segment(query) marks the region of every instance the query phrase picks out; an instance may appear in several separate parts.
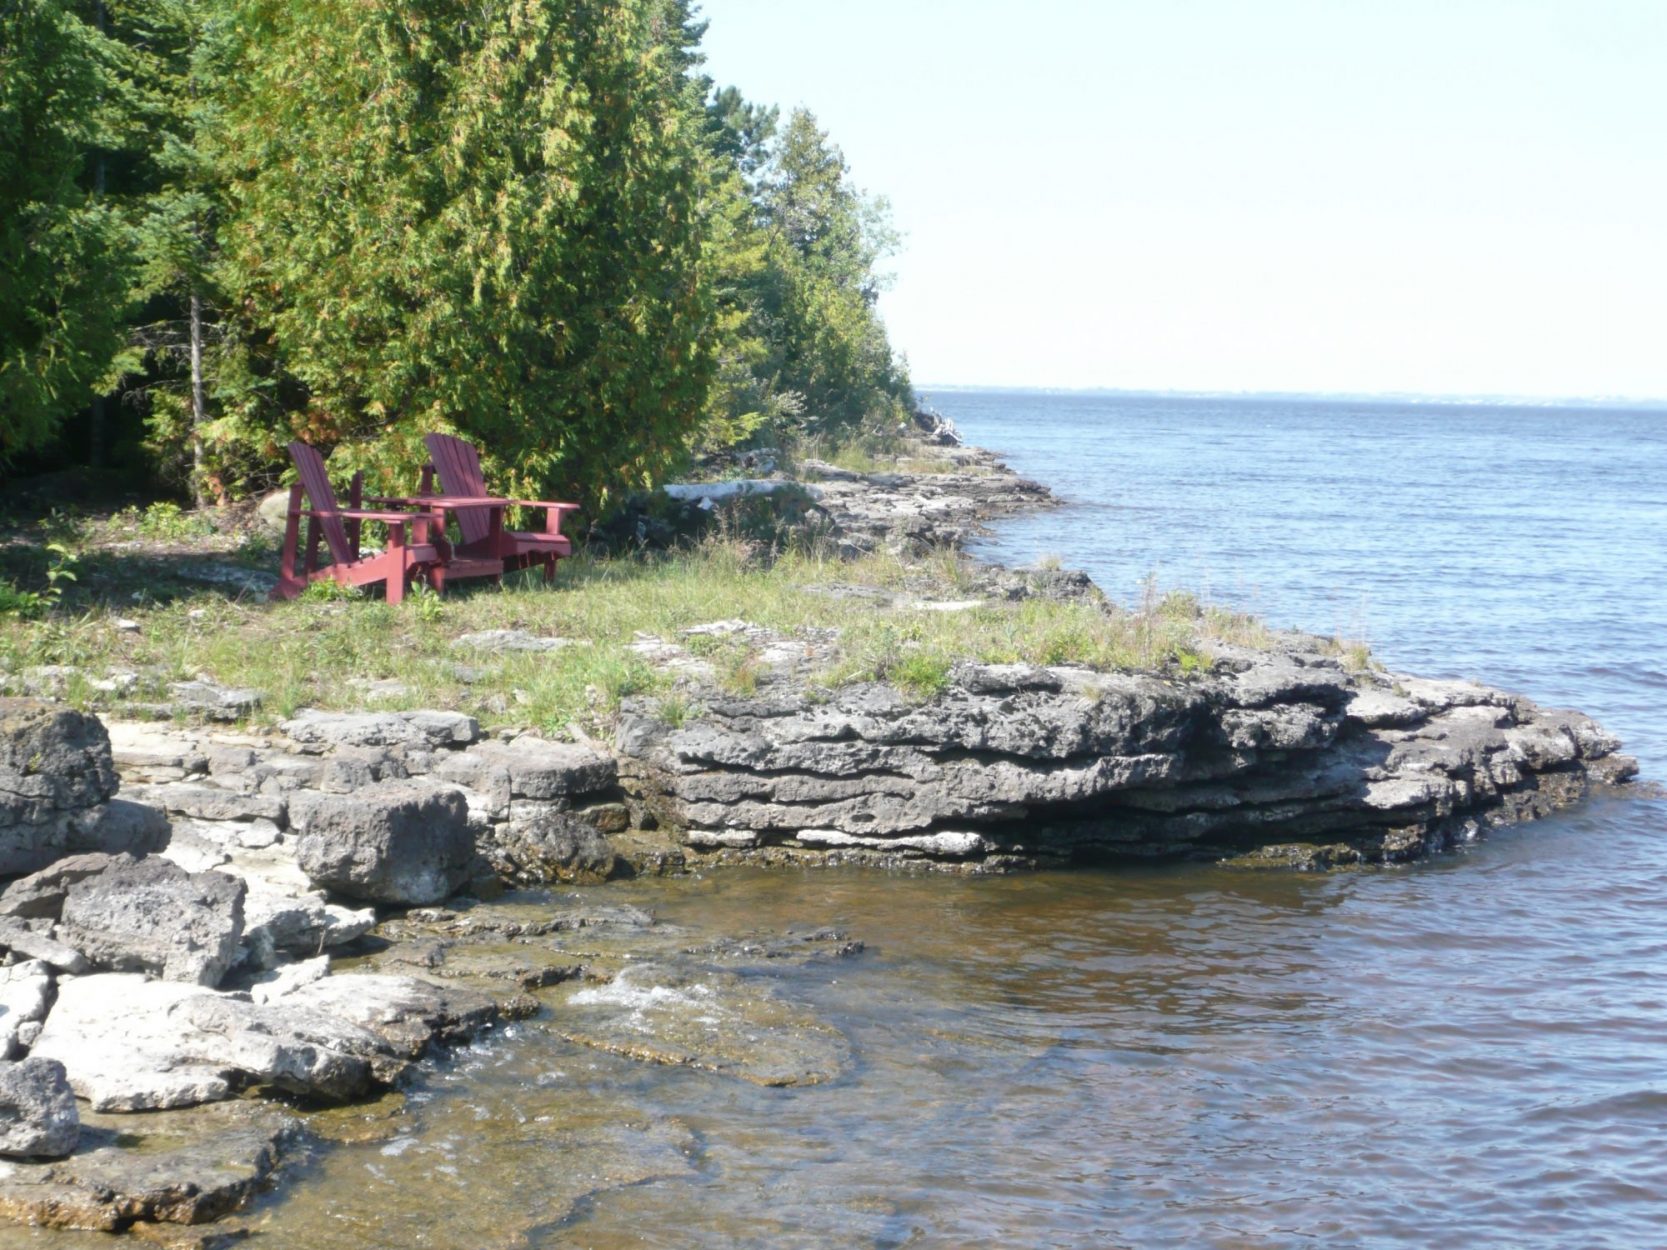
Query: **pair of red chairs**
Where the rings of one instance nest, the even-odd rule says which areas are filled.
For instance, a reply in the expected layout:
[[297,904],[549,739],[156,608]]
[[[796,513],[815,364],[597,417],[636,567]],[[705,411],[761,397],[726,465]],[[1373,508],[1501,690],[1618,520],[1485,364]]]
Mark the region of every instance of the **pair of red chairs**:
[[[488,576],[500,579],[504,572],[541,565],[547,582],[553,579],[558,560],[571,554],[571,540],[559,532],[563,515],[578,509],[571,503],[500,498],[488,494],[477,451],[471,444],[446,434],[430,434],[424,439],[432,461],[424,468],[417,496],[365,498],[360,473],[352,478],[347,507],[339,506],[318,450],[297,440],[288,446],[300,478],[290,491],[279,579],[270,596],[275,599],[293,599],[314,581],[327,580],[354,587],[385,583],[388,603],[399,603],[413,581],[420,578],[439,592],[453,579]],[[510,531],[502,524],[508,507],[544,509],[545,525],[543,531]],[[368,553],[360,546],[365,521],[383,523],[388,533],[382,550]],[[447,539],[446,514],[455,517],[460,541]],[[330,563],[320,564],[321,544],[328,549]]]

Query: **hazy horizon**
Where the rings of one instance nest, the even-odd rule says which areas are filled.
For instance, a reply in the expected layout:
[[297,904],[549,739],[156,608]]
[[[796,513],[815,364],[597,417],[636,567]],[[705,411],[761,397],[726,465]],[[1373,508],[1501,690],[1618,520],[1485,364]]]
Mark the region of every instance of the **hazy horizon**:
[[914,382],[915,393],[928,396],[933,392],[996,392],[1022,394],[1097,395],[1142,398],[1279,400],[1303,402],[1347,401],[1361,403],[1398,403],[1480,407],[1573,408],[1612,408],[1620,410],[1667,410],[1667,398],[1613,395],[1564,395],[1560,396],[1373,391],[1222,390],[1216,389],[1125,387],[1098,386],[1008,385],[989,383]]
[[1395,5],[1345,5],[1322,0],[1200,0],[1163,6],[1138,0],[1038,0],[1021,14],[991,0],[798,6],[767,0],[705,0],[707,73],[765,103],[808,106],[847,156],[855,182],[889,198],[905,243],[890,265],[897,278],[880,302],[894,341],[920,377],[977,378],[989,386],[1464,396],[1667,396],[1667,231],[1667,75],[1667,3],[1631,0],[1584,7],[1561,0],[1407,0]]

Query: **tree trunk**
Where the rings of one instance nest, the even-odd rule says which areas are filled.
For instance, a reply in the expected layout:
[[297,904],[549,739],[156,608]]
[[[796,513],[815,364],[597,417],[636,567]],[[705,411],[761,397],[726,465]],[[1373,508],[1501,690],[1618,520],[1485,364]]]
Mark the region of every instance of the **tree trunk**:
[[202,364],[202,321],[200,296],[194,289],[190,296],[190,349],[192,416],[192,431],[191,435],[193,463],[191,480],[193,497],[197,508],[205,507],[203,452],[201,430],[206,420]]
[[[88,432],[88,464],[95,469],[103,467],[106,460],[106,435],[107,425],[106,396],[98,395],[92,402],[89,415]],[[103,199],[106,189],[106,156],[100,151],[95,160],[93,174],[93,191],[96,199]],[[99,0],[95,10],[96,28],[102,36],[106,30],[106,9],[104,0]]]

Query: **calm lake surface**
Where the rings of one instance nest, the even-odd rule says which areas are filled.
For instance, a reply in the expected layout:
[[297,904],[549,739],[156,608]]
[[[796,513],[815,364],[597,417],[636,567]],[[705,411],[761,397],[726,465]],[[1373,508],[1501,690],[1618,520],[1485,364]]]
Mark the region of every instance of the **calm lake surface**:
[[[1200,866],[966,880],[865,872],[737,873],[612,887],[586,896],[650,907],[696,942],[737,931],[835,923],[868,944],[856,959],[741,970],[839,1030],[851,1047],[845,1074],[826,1086],[778,1090],[577,1048],[534,1020],[467,1050],[420,1085],[390,1131],[321,1153],[309,1176],[260,1209],[258,1245],[320,1247],[1222,1247],[1654,1247],[1667,1243],[1667,803],[1611,798],[1413,868],[1330,875],[1245,875]],[[969,437],[1059,490],[1066,507],[1005,524],[987,553],[1020,562],[1050,553],[1090,571],[1112,596],[1133,602],[1146,575],[1258,610],[1276,622],[1367,639],[1390,668],[1478,678],[1596,714],[1642,758],[1646,778],[1667,775],[1667,414],[1220,402],[957,393],[933,397]]]

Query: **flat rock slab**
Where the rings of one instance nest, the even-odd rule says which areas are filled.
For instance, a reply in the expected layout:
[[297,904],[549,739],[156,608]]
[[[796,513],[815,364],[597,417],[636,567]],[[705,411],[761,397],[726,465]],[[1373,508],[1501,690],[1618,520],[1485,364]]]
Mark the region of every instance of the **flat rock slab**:
[[516,652],[527,653],[547,653],[580,644],[589,645],[588,641],[535,635],[523,630],[500,629],[474,632],[460,636],[453,641],[453,648],[494,653]]
[[72,1088],[98,1111],[148,1111],[222,1101],[248,1085],[266,1085],[292,1093],[331,1100],[356,1097],[398,1079],[431,1044],[463,1041],[498,1018],[493,1000],[458,987],[441,987],[409,977],[375,975],[330,977],[303,983],[254,1003],[247,996],[112,972],[65,982],[32,1054],[62,1062]]
[[607,791],[618,782],[617,763],[613,758],[585,746],[522,736],[508,743],[485,742],[442,758],[436,765],[434,776],[491,794],[507,801],[510,797],[538,800],[554,800]]
[[301,1142],[300,1122],[271,1104],[241,1101],[181,1111],[160,1112],[140,1117],[87,1114],[82,1117],[79,1146],[71,1157],[57,1162],[0,1161],[0,1216],[17,1223],[56,1228],[110,1232],[122,1231],[137,1222],[195,1224],[213,1220],[238,1208],[264,1184],[285,1152]]
[[849,1045],[842,1033],[803,1010],[781,1001],[759,980],[708,969],[690,970],[666,964],[645,964],[622,971],[611,984],[571,991],[557,1009],[551,1028],[571,1042],[650,1062],[696,1068],[767,1086],[816,1085],[836,1079],[850,1063]]
[[430,748],[464,746],[477,740],[480,735],[479,723],[473,718],[456,712],[425,710],[400,712],[356,713],[326,712],[308,709],[281,725],[283,732],[298,745],[319,750],[341,747],[389,747],[398,746]]

